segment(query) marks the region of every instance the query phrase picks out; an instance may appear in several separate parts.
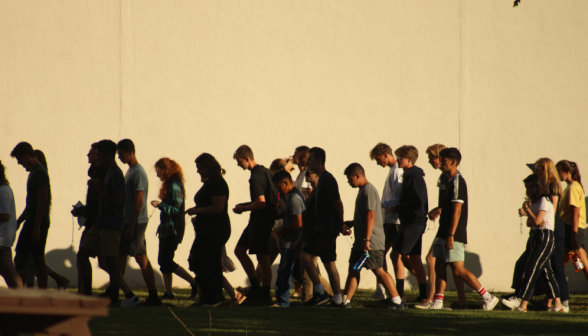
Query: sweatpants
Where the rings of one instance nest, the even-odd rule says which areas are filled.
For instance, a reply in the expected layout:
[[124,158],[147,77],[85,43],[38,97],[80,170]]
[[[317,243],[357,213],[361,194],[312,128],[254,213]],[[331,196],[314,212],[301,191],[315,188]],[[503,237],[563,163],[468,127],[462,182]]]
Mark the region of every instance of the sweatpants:
[[554,298],[560,297],[559,287],[552,271],[550,259],[554,249],[554,235],[553,231],[545,229],[531,230],[529,241],[530,247],[529,256],[525,266],[525,270],[523,274],[521,285],[517,291],[517,296],[527,301],[531,299],[537,280],[543,286],[545,291],[549,297]]

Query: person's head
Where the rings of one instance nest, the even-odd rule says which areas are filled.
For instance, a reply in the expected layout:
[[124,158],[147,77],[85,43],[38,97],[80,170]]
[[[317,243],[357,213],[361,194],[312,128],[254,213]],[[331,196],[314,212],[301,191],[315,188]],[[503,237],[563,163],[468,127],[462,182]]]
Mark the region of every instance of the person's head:
[[114,161],[117,150],[117,144],[111,140],[102,140],[98,142],[96,147],[97,151],[97,159],[99,163],[103,165],[107,165]]
[[549,191],[561,196],[561,181],[558,173],[552,160],[548,158],[541,158],[536,161],[534,166],[535,172],[542,180],[542,181]]
[[278,170],[272,177],[272,181],[280,193],[280,194],[285,195],[287,194],[295,187],[290,173],[288,171],[282,170]]
[[446,148],[440,151],[440,158],[441,165],[440,167],[443,172],[449,172],[456,171],[461,161],[461,152],[456,148],[452,147],[450,148]]
[[565,160],[561,160],[556,164],[556,168],[562,181],[570,182],[575,181],[582,185],[580,171],[577,163],[571,161]]
[[409,145],[405,145],[395,150],[396,158],[398,162],[398,167],[403,168],[409,168],[416,164],[418,157],[418,151],[416,147]]
[[117,147],[117,151],[119,159],[123,164],[128,164],[131,160],[131,159],[135,154],[135,146],[131,139],[123,139],[118,142]]
[[241,145],[235,152],[233,156],[233,157],[237,162],[239,167],[240,167],[244,170],[252,169],[255,165],[255,161],[253,152],[249,146],[245,145]]
[[366,183],[365,171],[363,167],[358,163],[351,163],[344,171],[344,175],[346,175],[349,185],[354,188],[361,187]]
[[214,156],[208,153],[203,153],[197,157],[195,161],[198,175],[200,173],[202,183],[206,180],[220,175],[221,176],[227,172],[221,166]]
[[300,146],[295,149],[294,155],[292,157],[293,164],[295,164],[299,166],[300,167],[306,167],[309,154],[309,147],[305,146]]
[[32,167],[39,163],[35,156],[33,148],[29,143],[25,142],[19,142],[16,146],[11,153],[11,157],[16,158],[18,164],[22,166],[28,171],[30,171]]
[[[170,185],[176,180],[181,183],[182,187],[184,187],[184,183],[185,183],[181,166],[177,162],[166,157],[165,157],[158,160],[154,165],[158,178],[163,182],[161,188],[159,192],[159,198],[163,200],[166,196]],[[184,197],[185,195],[185,188],[184,191]]]
[[5,170],[5,166],[3,165],[1,161],[0,162],[0,186],[3,185],[10,185],[8,180],[6,176]]
[[383,167],[389,166],[388,165],[390,158],[394,159],[394,161],[396,161],[393,156],[392,149],[390,146],[384,143],[378,143],[370,152],[370,159],[375,160],[377,164]]
[[88,163],[89,163],[92,165],[98,165],[99,163],[97,157],[97,144],[99,143],[93,143],[87,155],[88,159]]
[[541,178],[536,174],[532,174],[523,180],[525,185],[527,198],[528,196],[532,203],[539,201],[541,197],[546,196],[546,189],[543,183]]
[[314,186],[316,186],[318,182],[318,176],[315,172],[310,170],[306,170],[305,175],[305,180],[307,183],[311,183]]
[[46,158],[44,154],[41,150],[36,149],[34,152],[36,158],[43,167],[48,171],[48,167]]
[[274,173],[280,170],[284,170],[290,172],[295,169],[294,168],[294,167],[291,159],[285,159],[279,158],[272,161],[272,162],[269,169]]
[[307,160],[307,163],[308,169],[315,171],[322,169],[325,165],[326,159],[326,153],[322,148],[316,147],[314,147],[309,150],[309,156]]
[[429,162],[434,169],[439,169],[441,165],[440,158],[440,151],[446,148],[446,146],[442,144],[435,144],[430,146],[425,150],[428,156],[428,158]]

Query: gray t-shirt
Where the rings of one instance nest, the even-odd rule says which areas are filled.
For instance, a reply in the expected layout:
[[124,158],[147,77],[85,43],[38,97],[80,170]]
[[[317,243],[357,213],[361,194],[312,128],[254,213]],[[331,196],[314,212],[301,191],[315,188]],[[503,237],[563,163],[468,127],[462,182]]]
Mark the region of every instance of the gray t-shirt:
[[137,224],[147,224],[149,219],[147,207],[148,203],[147,199],[148,195],[148,177],[143,167],[138,163],[126,171],[125,178],[125,184],[124,215],[124,219],[125,227],[130,222],[135,204],[135,194],[139,191],[144,191],[143,200],[143,205],[138,219]]
[[370,250],[385,250],[385,235],[383,225],[382,209],[379,195],[377,189],[370,183],[369,183],[360,188],[356,200],[354,218],[355,241],[353,247],[355,249],[360,249],[363,247],[366,231],[366,217],[368,211],[374,211],[375,216],[374,227],[370,239]]
[[[286,210],[284,214],[284,226],[290,225],[295,219],[296,215],[304,215],[306,207],[303,194],[297,189],[293,189],[286,196]],[[282,243],[282,248],[292,248],[292,246],[298,239],[302,231],[302,228],[300,228],[293,232],[288,233],[283,236]]]

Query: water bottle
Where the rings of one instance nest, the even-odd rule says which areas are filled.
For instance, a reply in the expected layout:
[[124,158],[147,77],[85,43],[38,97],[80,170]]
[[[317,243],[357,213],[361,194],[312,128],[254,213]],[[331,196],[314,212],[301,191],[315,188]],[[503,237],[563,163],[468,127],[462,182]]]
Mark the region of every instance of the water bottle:
[[584,265],[583,264],[578,256],[578,251],[574,251],[573,255],[572,253],[572,258],[575,270],[578,272],[584,269]]
[[353,268],[354,271],[358,273],[360,273],[361,270],[365,264],[366,260],[370,257],[368,253],[364,253],[360,259],[358,260]]

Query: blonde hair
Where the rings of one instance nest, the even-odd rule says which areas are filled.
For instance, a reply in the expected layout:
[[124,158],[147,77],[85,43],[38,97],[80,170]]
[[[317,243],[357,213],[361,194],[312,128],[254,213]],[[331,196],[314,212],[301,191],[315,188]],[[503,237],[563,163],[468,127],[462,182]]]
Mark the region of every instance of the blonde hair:
[[542,166],[546,174],[545,175],[545,180],[541,182],[543,182],[547,190],[550,194],[553,193],[557,194],[558,198],[562,196],[561,181],[560,179],[554,163],[551,159],[547,158],[539,158],[535,163],[535,171],[538,167]]
[[426,149],[426,153],[439,159],[441,150],[442,150],[446,148],[446,146],[442,144],[435,144],[430,146]]

